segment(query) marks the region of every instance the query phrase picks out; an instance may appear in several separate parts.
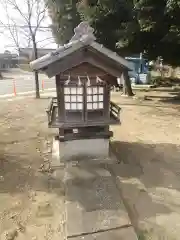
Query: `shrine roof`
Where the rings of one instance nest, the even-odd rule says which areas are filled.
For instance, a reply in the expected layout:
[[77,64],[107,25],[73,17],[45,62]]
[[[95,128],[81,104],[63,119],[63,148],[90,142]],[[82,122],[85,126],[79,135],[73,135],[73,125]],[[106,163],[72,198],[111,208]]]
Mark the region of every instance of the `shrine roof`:
[[115,52],[111,51],[95,41],[96,39],[93,33],[94,29],[89,26],[87,22],[81,22],[75,29],[75,34],[70,41],[70,42],[62,46],[61,46],[56,50],[51,52],[40,58],[35,60],[30,63],[30,66],[32,70],[40,70],[45,68],[54,63],[63,59],[67,56],[78,50],[85,47],[89,47],[93,49],[103,55],[107,58],[115,62],[115,63],[120,65],[120,66],[129,70],[132,70],[129,62]]

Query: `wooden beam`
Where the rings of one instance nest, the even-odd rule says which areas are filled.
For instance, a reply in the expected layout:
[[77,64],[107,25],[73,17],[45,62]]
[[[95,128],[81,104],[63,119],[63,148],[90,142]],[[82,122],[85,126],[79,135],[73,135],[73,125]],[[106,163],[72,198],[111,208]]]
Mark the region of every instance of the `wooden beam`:
[[110,88],[109,84],[106,84],[104,90],[105,91],[104,98],[104,105],[105,111],[104,109],[105,114],[105,118],[108,119],[110,119]]
[[78,133],[69,133],[64,135],[64,139],[62,136],[60,140],[61,141],[75,140],[82,139],[100,139],[104,138],[103,139],[107,138],[108,139],[113,136],[113,132],[105,129],[103,132],[94,132]]
[[114,125],[118,125],[120,124],[120,120],[116,119],[115,119],[111,116],[109,120],[99,121],[98,120],[94,122],[73,122],[75,123],[71,122],[57,122],[57,120],[53,121],[53,119],[51,124],[49,124],[50,129],[51,128],[58,128],[69,129],[81,127],[85,127],[100,126],[98,127],[103,126]]
[[56,87],[57,95],[58,111],[58,117],[59,121],[64,121],[65,119],[65,111],[64,96],[64,86],[62,82],[61,83],[60,75],[56,75]]

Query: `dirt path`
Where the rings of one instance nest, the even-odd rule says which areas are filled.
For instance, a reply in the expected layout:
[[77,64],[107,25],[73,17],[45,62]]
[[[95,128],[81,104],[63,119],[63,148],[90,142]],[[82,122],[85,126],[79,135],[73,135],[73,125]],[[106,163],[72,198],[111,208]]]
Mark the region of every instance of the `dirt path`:
[[[131,217],[140,234],[140,240],[145,239],[165,239],[172,240],[179,239],[180,231],[180,150],[180,113],[179,108],[175,105],[144,101],[144,102],[122,98],[116,93],[113,98],[122,108],[122,126],[113,127],[115,136],[113,146],[119,155],[121,162],[118,168],[116,165],[116,173],[119,177],[122,191],[131,213]],[[25,101],[21,100],[17,100],[13,102],[0,102],[0,160],[0,239],[19,240],[30,240],[64,239],[64,225],[65,221],[64,204],[64,190],[61,182],[54,179],[49,165],[51,140],[54,135],[53,130],[48,130],[45,110],[49,100],[43,99],[38,101],[29,98]]]
[[1,102],[0,109],[0,133],[1,137],[0,144],[0,226],[0,239],[16,240],[33,239],[41,240],[42,239],[63,239],[64,235],[64,191],[61,182],[54,181],[53,174],[49,166],[49,160],[51,157],[51,141],[53,133],[48,130],[45,109],[48,104],[48,100],[44,99],[41,100],[27,99],[25,100],[17,100],[13,102]]
[[118,155],[120,161],[119,168],[116,167],[116,173],[119,177],[122,192],[126,200],[128,206],[130,210],[130,214],[135,226],[139,232],[139,239],[157,239],[178,240],[180,235],[180,146],[180,108],[172,104],[160,104],[160,102],[140,102],[119,97],[116,94],[114,98],[122,107],[122,126],[112,127],[115,133],[113,147]]

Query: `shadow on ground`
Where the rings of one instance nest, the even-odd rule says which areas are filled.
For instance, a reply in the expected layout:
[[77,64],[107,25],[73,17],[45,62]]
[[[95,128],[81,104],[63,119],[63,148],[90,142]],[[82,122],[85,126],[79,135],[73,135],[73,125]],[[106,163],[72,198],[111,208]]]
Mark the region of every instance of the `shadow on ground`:
[[[172,144],[145,144],[142,142],[127,142],[113,141],[112,144],[112,148],[118,158],[119,161],[124,163],[128,167],[128,172],[121,172],[121,177],[132,177],[143,178],[146,186],[149,187],[159,186],[164,187],[169,187],[168,184],[174,188],[180,191],[180,187],[178,183],[174,184],[171,182],[165,181],[165,177],[167,180],[165,173],[171,172],[176,177],[180,179],[180,174],[179,176],[180,168],[180,161],[179,163],[180,150],[179,146]],[[147,180],[144,174],[146,174],[148,170],[152,170],[153,168],[152,176]]]
[[[159,214],[170,214],[173,210],[161,201],[155,201],[148,192],[147,189],[152,188],[170,188],[178,191],[180,190],[179,183],[179,176],[180,164],[178,158],[180,151],[176,145],[168,144],[161,144],[153,145],[141,143],[117,142],[112,142],[112,147],[119,159],[119,164],[115,163],[107,165],[105,164],[100,165],[94,164],[93,167],[85,163],[80,165],[79,168],[81,172],[81,175],[76,172],[76,176],[66,182],[70,185],[73,181],[74,190],[67,193],[68,200],[72,202],[77,202],[88,212],[105,209],[111,210],[109,209],[117,210],[122,197],[116,195],[113,180],[109,174],[103,174],[104,171],[113,168],[113,173],[114,175],[127,180],[126,184],[129,191],[138,193],[135,197],[139,202],[140,208],[146,206],[143,212],[143,219],[154,217]],[[127,181],[134,179],[137,180],[133,184]],[[91,203],[95,200],[94,209],[91,208]],[[138,178],[141,184],[137,183]],[[142,198],[139,199],[140,194]]]
[[159,95],[157,91],[157,95],[153,94],[153,95],[148,94],[145,96],[146,100],[158,100],[159,102],[171,104],[180,104],[180,91],[169,91],[169,93],[168,91],[169,95]]
[[77,202],[87,212],[102,210],[116,210],[120,209],[121,201],[117,190],[115,186],[112,178],[109,172],[106,164],[100,164],[100,165],[96,163],[94,164],[86,162],[82,163],[82,162],[75,167],[71,167],[71,169],[67,170],[71,175],[72,178],[66,181],[67,191],[67,197],[68,201],[73,202]]
[[[135,105],[142,106],[148,106],[152,104],[157,106],[158,108],[158,103],[161,104],[165,103],[169,104],[173,104],[176,105],[180,104],[180,92],[179,90],[167,89],[160,90],[156,89],[158,90],[153,90],[145,91],[143,90],[139,92],[136,92],[137,99],[134,99],[134,100]],[[119,92],[119,97],[117,94],[113,94],[114,98],[115,98],[115,102],[121,105],[121,102],[123,101],[119,101],[120,94]],[[127,102],[124,104],[127,105],[133,103],[132,101],[130,103],[129,101],[133,99],[131,99],[126,98]],[[139,103],[139,99],[141,103],[140,105]],[[166,106],[162,105],[164,106],[162,107],[168,107]]]
[[[138,225],[147,222],[155,234],[153,239],[159,239],[158,237],[168,236],[171,231],[167,234],[166,229],[168,232],[178,219],[179,209],[180,206],[178,201],[180,194],[180,188],[179,184],[180,178],[180,165],[179,158],[180,150],[178,146],[171,144],[148,144],[132,142],[122,142],[116,141],[112,143],[112,148],[119,161],[119,166],[114,166],[113,170],[116,176],[118,176],[118,180],[120,184],[120,190],[124,199],[125,205],[128,210],[129,215],[133,225],[138,232],[143,228]],[[170,228],[164,229],[165,224],[173,225]],[[161,219],[162,221],[158,223],[157,219]],[[156,234],[159,230],[160,236]],[[170,219],[168,221],[168,215]]]

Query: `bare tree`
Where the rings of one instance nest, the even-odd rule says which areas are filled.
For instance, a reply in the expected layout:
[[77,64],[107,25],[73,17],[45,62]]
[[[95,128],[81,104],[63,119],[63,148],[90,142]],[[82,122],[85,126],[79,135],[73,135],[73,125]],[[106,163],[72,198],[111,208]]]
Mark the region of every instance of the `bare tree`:
[[[4,22],[0,21],[0,25],[1,24],[8,30],[9,34],[19,52],[20,48],[22,41],[25,41],[27,46],[32,46],[33,50],[33,59],[37,59],[38,58],[37,39],[37,32],[42,28],[43,21],[45,20],[47,7],[44,0],[0,0],[0,2],[6,14],[6,21],[8,22]],[[36,98],[40,98],[39,85],[39,78],[38,71],[35,71],[36,97]]]

